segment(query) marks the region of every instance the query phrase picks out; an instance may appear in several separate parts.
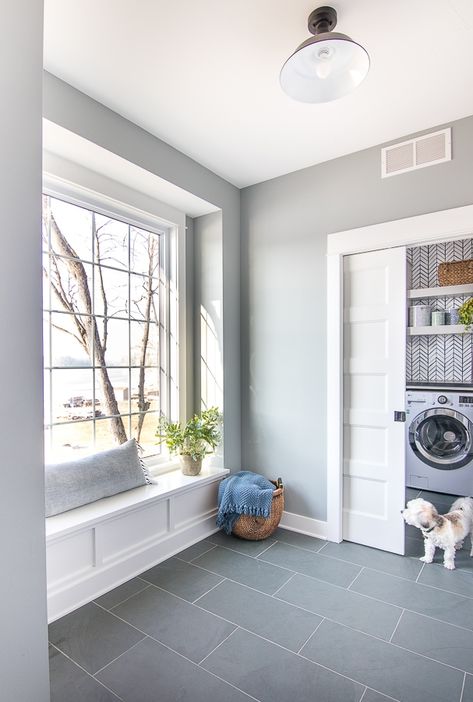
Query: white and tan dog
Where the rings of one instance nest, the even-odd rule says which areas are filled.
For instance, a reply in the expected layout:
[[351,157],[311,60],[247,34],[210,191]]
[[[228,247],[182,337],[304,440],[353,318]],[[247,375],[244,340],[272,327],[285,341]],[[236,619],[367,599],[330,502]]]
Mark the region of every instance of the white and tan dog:
[[401,511],[403,517],[407,524],[415,526],[421,530],[424,538],[425,555],[419,559],[427,563],[432,563],[436,547],[444,549],[444,567],[451,570],[455,568],[455,551],[462,548],[464,538],[469,534],[472,541],[470,556],[473,556],[473,497],[464,497],[456,500],[452,505],[449,512],[443,515],[439,515],[434,505],[421,498],[410,500],[405,509]]

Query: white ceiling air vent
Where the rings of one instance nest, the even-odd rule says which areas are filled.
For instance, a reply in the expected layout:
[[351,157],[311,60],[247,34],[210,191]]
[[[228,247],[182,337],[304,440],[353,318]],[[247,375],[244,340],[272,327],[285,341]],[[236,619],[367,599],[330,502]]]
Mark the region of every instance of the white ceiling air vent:
[[383,148],[381,152],[382,178],[391,176],[451,160],[451,127],[407,141]]

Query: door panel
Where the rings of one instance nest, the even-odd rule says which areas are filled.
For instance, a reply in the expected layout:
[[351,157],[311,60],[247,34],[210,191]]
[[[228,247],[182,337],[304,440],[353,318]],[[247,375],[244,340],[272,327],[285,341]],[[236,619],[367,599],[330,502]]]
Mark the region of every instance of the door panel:
[[344,447],[343,492],[343,539],[398,553],[404,553],[404,526],[400,511],[404,505],[405,425],[394,421],[394,410],[404,410],[405,398],[406,290],[406,253],[404,247],[347,256],[344,260]]

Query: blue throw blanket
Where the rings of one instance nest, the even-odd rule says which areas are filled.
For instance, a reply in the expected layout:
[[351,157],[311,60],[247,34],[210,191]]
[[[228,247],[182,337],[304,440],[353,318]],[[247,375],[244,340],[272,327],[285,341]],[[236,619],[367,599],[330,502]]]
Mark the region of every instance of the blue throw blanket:
[[272,496],[275,486],[264,477],[250,471],[240,471],[240,472],[222,481],[219,486],[218,495],[218,511],[216,523],[218,527],[223,528],[227,534],[231,534],[235,523],[242,514],[269,518],[271,512]]

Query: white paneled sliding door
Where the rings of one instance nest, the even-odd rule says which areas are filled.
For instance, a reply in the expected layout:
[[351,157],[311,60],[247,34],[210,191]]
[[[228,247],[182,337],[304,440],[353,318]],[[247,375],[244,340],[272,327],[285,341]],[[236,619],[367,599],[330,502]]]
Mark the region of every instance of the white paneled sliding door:
[[344,416],[343,497],[343,539],[398,553],[404,553],[404,526],[400,513],[404,504],[405,474],[405,423],[395,420],[395,411],[404,411],[405,399],[406,278],[406,251],[403,247],[344,256]]

